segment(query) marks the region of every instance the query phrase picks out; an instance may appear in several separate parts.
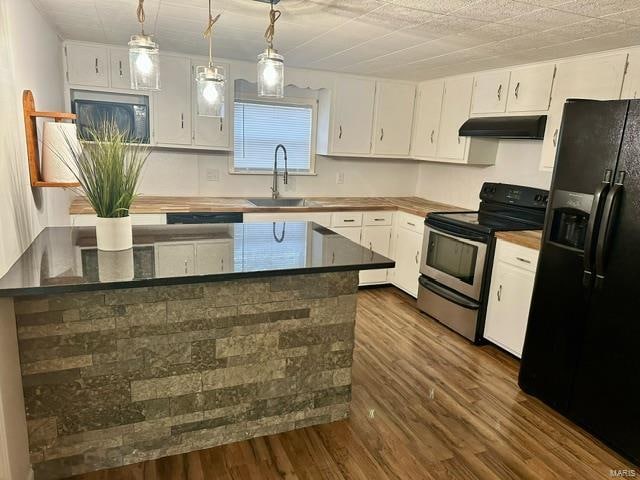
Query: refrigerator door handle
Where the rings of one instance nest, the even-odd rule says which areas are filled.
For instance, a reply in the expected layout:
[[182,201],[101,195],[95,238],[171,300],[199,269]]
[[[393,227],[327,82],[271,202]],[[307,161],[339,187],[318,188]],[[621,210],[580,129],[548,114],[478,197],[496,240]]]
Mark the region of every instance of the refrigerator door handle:
[[587,232],[585,240],[585,244],[583,264],[584,268],[583,281],[584,288],[589,288],[593,277],[594,253],[597,235],[593,235],[599,227],[604,205],[611,182],[612,170],[607,169],[604,174],[603,180],[594,193],[592,206],[587,227]]
[[595,274],[595,285],[596,289],[600,289],[604,283],[606,272],[607,255],[612,234],[614,229],[615,221],[619,207],[621,194],[622,194],[626,172],[620,171],[618,179],[611,189],[605,202],[603,218],[600,227],[596,249]]

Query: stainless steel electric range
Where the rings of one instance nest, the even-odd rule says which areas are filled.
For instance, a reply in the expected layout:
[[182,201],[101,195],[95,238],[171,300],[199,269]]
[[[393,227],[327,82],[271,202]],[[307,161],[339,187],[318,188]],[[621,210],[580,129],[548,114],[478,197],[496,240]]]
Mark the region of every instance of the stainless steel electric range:
[[549,191],[524,186],[495,183],[484,183],[480,195],[481,203],[478,211],[446,212],[428,214],[425,221],[425,231],[420,272],[418,299],[418,307],[424,312],[475,343],[481,343],[482,339],[491,271],[495,246],[495,231],[542,230]]

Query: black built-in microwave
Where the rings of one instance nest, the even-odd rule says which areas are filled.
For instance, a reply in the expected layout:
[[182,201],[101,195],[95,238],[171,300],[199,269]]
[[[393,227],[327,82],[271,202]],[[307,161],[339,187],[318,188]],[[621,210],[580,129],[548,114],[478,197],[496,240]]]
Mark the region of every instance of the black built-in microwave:
[[149,144],[149,108],[147,104],[101,101],[95,100],[75,99],[72,104],[72,111],[78,116],[76,121],[79,138],[90,141],[90,130],[98,128],[106,122],[115,123],[120,131],[126,133],[128,142]]

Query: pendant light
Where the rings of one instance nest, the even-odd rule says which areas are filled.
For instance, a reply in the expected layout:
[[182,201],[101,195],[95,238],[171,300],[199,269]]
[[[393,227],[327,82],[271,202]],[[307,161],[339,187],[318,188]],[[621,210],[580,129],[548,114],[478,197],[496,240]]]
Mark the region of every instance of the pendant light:
[[141,33],[133,36],[128,44],[129,48],[129,53],[131,84],[131,88],[135,90],[160,90],[159,54],[158,44],[152,40],[152,35],[147,35],[144,30],[145,13],[144,10],[144,0],[139,0],[137,11],[137,19],[141,26]]
[[273,40],[275,32],[275,22],[281,17],[281,11],[274,9],[274,0],[271,0],[269,13],[270,23],[265,33],[265,37],[267,44],[265,51],[258,56],[257,75],[258,95],[264,97],[282,98],[284,95],[284,57],[277,52],[273,47]]
[[207,66],[196,66],[196,73],[197,99],[197,113],[199,116],[212,117],[224,117],[225,103],[224,92],[225,94],[225,79],[223,71],[213,64],[212,47],[212,42],[213,26],[220,17],[220,13],[214,18],[212,14],[211,0],[209,0],[209,12],[208,23],[203,36],[209,40],[209,61]]

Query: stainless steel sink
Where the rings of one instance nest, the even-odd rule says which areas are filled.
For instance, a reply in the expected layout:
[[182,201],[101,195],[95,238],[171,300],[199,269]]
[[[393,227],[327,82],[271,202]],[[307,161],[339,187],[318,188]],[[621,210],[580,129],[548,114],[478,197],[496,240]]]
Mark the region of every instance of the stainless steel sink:
[[299,198],[280,198],[276,199],[266,198],[255,198],[247,200],[254,205],[260,207],[303,207],[308,205],[307,200]]

